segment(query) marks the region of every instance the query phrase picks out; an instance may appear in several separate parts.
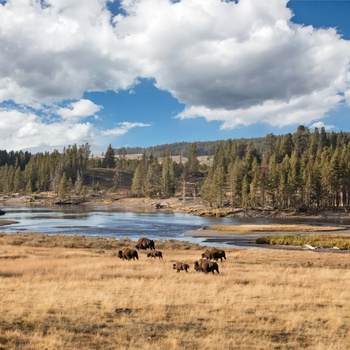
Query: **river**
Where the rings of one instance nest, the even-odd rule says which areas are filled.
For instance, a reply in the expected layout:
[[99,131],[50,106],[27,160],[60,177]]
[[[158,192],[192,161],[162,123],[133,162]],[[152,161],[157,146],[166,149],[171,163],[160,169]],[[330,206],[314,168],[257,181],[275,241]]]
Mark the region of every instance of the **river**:
[[350,221],[343,219],[294,219],[244,218],[210,218],[181,213],[177,213],[167,210],[141,211],[131,207],[105,206],[86,206],[82,205],[64,206],[41,206],[29,205],[7,206],[2,208],[6,213],[3,219],[16,221],[19,223],[1,227],[0,230],[9,233],[20,233],[37,232],[48,234],[81,235],[99,237],[129,238],[136,241],[139,237],[147,237],[155,240],[160,239],[175,239],[199,243],[204,245],[223,246],[228,245],[229,239],[217,242],[210,239],[183,236],[187,231],[194,231],[204,227],[220,224],[271,224],[276,223],[329,225],[333,224],[350,225]]

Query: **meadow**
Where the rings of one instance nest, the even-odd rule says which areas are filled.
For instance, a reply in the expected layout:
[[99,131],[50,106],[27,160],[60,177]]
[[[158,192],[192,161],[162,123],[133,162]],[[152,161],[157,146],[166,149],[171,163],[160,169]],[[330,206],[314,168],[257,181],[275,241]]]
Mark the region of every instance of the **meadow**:
[[[156,241],[156,248],[163,252],[163,259],[147,258],[147,251],[139,251],[139,260],[131,261],[119,260],[116,255],[119,248],[132,246],[133,242],[127,239],[122,240],[80,237],[47,236],[40,234],[0,234],[0,349],[42,350],[73,349],[112,349],[226,349],[350,349],[350,255],[346,252],[325,252],[298,250],[258,249],[241,249],[225,248],[227,260],[219,263],[220,274],[206,274],[194,271],[193,262],[201,257],[205,247],[178,241]],[[190,265],[189,272],[177,272],[171,268],[175,261],[183,261]]]

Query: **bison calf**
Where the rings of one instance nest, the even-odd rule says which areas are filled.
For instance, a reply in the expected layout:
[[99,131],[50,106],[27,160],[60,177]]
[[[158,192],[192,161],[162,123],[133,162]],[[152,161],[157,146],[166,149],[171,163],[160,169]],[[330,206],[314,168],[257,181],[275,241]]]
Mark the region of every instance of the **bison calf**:
[[137,259],[138,261],[138,255],[137,251],[132,249],[126,248],[126,249],[118,251],[118,257],[123,260],[129,260],[133,259],[133,260]]
[[173,264],[173,269],[176,269],[178,273],[179,272],[182,270],[186,271],[187,272],[188,272],[189,266],[188,264],[180,262],[177,262]]
[[158,257],[159,259],[162,258],[163,260],[162,252],[160,251],[154,250],[150,252],[147,255],[147,257],[154,257],[154,258]]

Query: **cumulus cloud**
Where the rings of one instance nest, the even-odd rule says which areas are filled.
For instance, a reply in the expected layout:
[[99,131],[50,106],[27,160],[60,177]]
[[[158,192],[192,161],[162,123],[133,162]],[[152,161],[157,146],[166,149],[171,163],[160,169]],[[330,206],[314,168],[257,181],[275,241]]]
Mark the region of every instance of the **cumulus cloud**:
[[78,118],[92,116],[94,115],[101,110],[102,106],[99,106],[95,104],[91,101],[89,100],[83,99],[81,100],[76,102],[72,102],[69,107],[70,108],[60,108],[57,113],[63,118],[67,119],[70,118]]
[[310,129],[314,129],[316,128],[320,129],[323,128],[327,131],[329,131],[333,129],[334,129],[334,125],[327,125],[323,122],[320,121],[320,122],[313,123],[310,127]]
[[130,130],[133,128],[138,127],[148,127],[152,124],[142,123],[134,122],[136,123],[126,122],[121,122],[123,123],[119,123],[119,127],[104,131],[103,130],[103,135],[111,135],[118,136],[126,134]]
[[331,109],[341,102],[343,92],[348,98],[349,80],[349,65],[350,43],[342,39],[334,29],[315,29],[310,26],[302,26],[292,23],[293,13],[286,7],[287,1],[275,0],[266,1],[254,0],[241,0],[237,3],[217,1],[183,0],[174,4],[167,1],[160,2],[156,0],[141,0],[137,1],[122,1],[130,16],[120,16],[116,18],[117,28],[128,40],[137,53],[144,58],[143,65],[144,76],[155,76],[158,88],[170,91],[178,100],[186,105],[185,110],[177,116],[181,118],[191,118],[201,116],[209,120],[222,120],[222,128],[233,128],[239,125],[249,125],[259,122],[280,126],[309,122],[321,118]]
[[79,142],[86,142],[90,139],[95,137],[95,131],[93,126],[90,122],[80,123],[72,123],[62,120],[48,124],[42,121],[36,114],[14,110],[0,110],[0,132],[2,136],[0,139],[0,149],[9,149],[18,150],[38,146],[44,143],[47,145],[66,145]]
[[[42,150],[50,146],[64,146],[74,144],[82,144],[93,141],[95,146],[103,146],[105,142],[110,142],[111,137],[123,135],[133,128],[150,126],[149,124],[124,122],[120,123],[118,128],[101,130],[92,123],[88,121],[79,113],[72,118],[66,115],[63,117],[56,116],[54,121],[47,122],[46,117],[38,116],[37,114],[23,110],[13,108],[11,109],[0,109],[0,133],[2,136],[0,139],[0,149],[17,150],[26,149],[35,147]],[[80,108],[67,109],[72,112]],[[87,109],[82,108],[81,112]],[[78,101],[76,106],[80,106]],[[87,112],[87,116],[91,115]],[[81,118],[74,118],[77,116]]]
[[[93,122],[81,120],[102,111],[102,107],[82,99],[84,92],[131,89],[140,77],[154,78],[159,89],[168,91],[186,107],[177,117],[182,119],[200,117],[221,122],[222,128],[229,128],[261,122],[276,126],[313,123],[339,104],[350,100],[350,79],[349,68],[350,42],[342,39],[335,29],[315,29],[310,26],[303,26],[292,23],[293,13],[286,7],[288,0],[242,0],[238,1],[202,0],[120,0],[122,12],[116,15],[109,11],[106,0],[8,0],[0,3],[0,103],[8,100],[35,108],[44,105],[54,105],[63,101],[79,101],[57,111],[61,118],[57,123],[57,128],[69,128],[66,137],[91,137],[97,132]],[[53,125],[34,115],[24,113],[19,136],[34,140]],[[126,132],[133,127],[119,125],[117,129],[99,132],[112,136]],[[20,118],[17,111],[6,111]]]
[[111,24],[111,14],[107,9],[105,1],[97,0],[74,0],[70,1],[62,0],[31,1],[27,0],[8,0],[4,5],[0,5],[0,44],[2,48],[0,55],[0,100],[12,100],[16,102],[29,104],[35,101],[47,103],[58,102],[64,99],[79,99],[85,91],[104,91],[110,89],[115,90],[126,88],[134,83],[137,73],[134,68],[129,68],[130,60],[125,55],[126,51],[121,47],[122,43],[117,37]]

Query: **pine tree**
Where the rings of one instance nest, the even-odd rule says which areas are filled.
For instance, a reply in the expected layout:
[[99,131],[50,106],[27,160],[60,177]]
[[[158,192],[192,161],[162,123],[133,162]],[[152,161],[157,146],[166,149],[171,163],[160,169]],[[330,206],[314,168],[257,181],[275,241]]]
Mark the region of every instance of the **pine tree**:
[[113,167],[114,169],[116,164],[115,159],[115,152],[111,144],[110,143],[107,149],[104,158],[104,162],[103,160],[104,167],[112,169]]
[[142,171],[142,163],[139,163],[134,173],[132,183],[132,193],[137,197],[141,197],[144,195],[143,180],[144,182]]
[[68,191],[69,187],[68,180],[66,175],[65,172],[61,178],[59,185],[58,192],[58,197],[62,199],[66,198],[67,194],[68,196]]
[[160,193],[161,189],[161,171],[159,163],[157,158],[154,158],[148,168],[145,185],[145,189],[146,195],[152,198]]
[[165,197],[169,197],[174,194],[175,190],[175,181],[174,166],[173,162],[169,156],[169,155],[164,158],[163,157],[162,170],[162,181],[161,179],[162,185],[162,190],[163,194]]
[[15,192],[21,192],[23,190],[23,186],[22,173],[20,166],[17,166],[15,173],[14,178],[13,188]]
[[75,191],[77,195],[80,195],[81,194],[84,183],[83,184],[83,179],[82,175],[80,171],[78,171],[76,176],[75,187]]
[[195,143],[194,142],[191,146],[188,156],[188,163],[187,161],[188,167],[188,171],[192,173],[197,173],[199,170],[199,161],[197,157],[197,144]]

